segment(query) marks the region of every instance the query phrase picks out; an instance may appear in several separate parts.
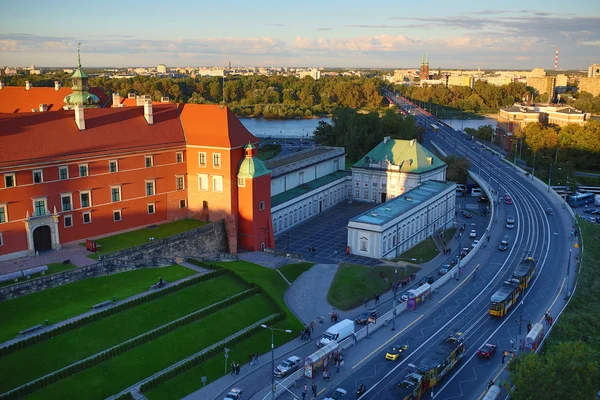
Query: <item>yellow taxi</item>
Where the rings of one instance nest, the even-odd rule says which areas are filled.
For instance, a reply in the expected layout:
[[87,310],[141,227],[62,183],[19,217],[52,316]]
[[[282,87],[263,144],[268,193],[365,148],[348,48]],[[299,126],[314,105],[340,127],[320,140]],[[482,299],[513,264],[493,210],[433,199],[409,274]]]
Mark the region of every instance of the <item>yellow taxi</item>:
[[394,345],[387,349],[385,357],[387,361],[388,360],[394,361],[401,357],[402,352],[406,350],[408,347],[408,345]]

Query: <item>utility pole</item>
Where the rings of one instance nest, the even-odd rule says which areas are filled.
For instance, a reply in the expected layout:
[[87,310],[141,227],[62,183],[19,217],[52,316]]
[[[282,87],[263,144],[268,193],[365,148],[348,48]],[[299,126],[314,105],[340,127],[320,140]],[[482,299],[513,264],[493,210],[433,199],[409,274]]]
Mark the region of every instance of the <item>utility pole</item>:
[[567,269],[566,282],[564,298],[566,301],[570,296],[569,284],[570,276],[570,265],[571,261],[572,249],[569,250],[569,255]]
[[552,165],[554,164],[550,163],[549,173],[548,186],[547,192],[549,193],[550,191],[551,180],[552,174]]

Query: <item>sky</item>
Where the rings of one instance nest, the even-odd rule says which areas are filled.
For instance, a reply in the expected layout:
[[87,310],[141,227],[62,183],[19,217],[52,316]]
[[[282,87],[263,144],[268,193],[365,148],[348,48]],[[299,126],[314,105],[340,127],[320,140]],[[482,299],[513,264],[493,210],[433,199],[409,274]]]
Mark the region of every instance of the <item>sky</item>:
[[600,63],[600,0],[528,0],[475,1],[465,0],[383,0],[373,1],[337,0],[303,1],[223,0],[125,1],[65,2],[0,0],[0,66],[26,66],[67,67],[76,65],[77,42],[81,42],[81,59],[84,67],[128,67],[165,65],[169,67],[190,66],[258,66],[348,68],[418,68],[423,54],[429,55],[430,68],[509,69],[554,68],[555,50],[559,47],[559,69],[586,69],[591,63]]

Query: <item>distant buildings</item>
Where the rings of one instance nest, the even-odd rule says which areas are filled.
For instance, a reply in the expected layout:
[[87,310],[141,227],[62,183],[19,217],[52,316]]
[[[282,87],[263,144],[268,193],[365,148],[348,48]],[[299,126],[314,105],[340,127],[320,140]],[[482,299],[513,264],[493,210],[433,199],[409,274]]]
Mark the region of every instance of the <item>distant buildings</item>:
[[464,75],[460,76],[456,76],[454,75],[448,77],[448,81],[447,82],[448,86],[464,86],[468,87],[473,88],[475,80],[475,78],[471,76]]
[[591,78],[600,77],[600,64],[593,64],[589,66],[588,71],[588,78]]
[[[600,68],[600,65],[596,64],[590,66],[589,73],[587,78],[581,78],[579,82],[579,92],[586,92],[590,93],[594,96],[600,95],[600,74],[597,69]],[[589,77],[591,72],[592,77]]]
[[544,76],[539,77],[537,76],[527,77],[527,85],[535,89],[539,95],[549,94],[549,100],[553,100],[555,96],[556,77]]
[[161,74],[165,74],[167,73],[167,69],[166,65],[162,64],[159,64],[157,67],[157,73]]
[[421,81],[425,80],[429,80],[430,76],[429,69],[429,65],[428,56],[422,56],[422,58],[420,68],[420,72],[419,77]]
[[311,68],[313,69],[305,70],[297,70],[297,74],[299,78],[303,78],[307,76],[311,77],[315,80],[319,80],[321,77],[321,71],[315,68]]

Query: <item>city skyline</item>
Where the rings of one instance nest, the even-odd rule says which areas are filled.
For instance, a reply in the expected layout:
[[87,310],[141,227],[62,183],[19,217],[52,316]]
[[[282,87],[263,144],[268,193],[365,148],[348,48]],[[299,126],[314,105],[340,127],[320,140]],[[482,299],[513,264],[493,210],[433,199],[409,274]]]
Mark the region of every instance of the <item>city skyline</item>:
[[126,3],[111,1],[77,7],[39,2],[17,3],[0,0],[4,13],[0,18],[0,64],[14,66],[70,67],[75,65],[77,44],[81,41],[82,61],[85,67],[173,66],[226,66],[230,60],[233,66],[266,66],[352,68],[418,68],[422,54],[429,54],[430,68],[499,69],[529,69],[537,67],[553,70],[555,49],[560,48],[559,69],[586,69],[588,65],[600,61],[600,5],[591,1],[560,2],[534,0],[525,5],[515,0],[508,0],[491,8],[472,2],[455,2],[430,1],[424,6],[417,2],[401,4],[390,0],[383,0],[367,10],[362,2],[348,1],[285,3],[271,1],[214,3],[179,1],[176,8],[155,1]]

